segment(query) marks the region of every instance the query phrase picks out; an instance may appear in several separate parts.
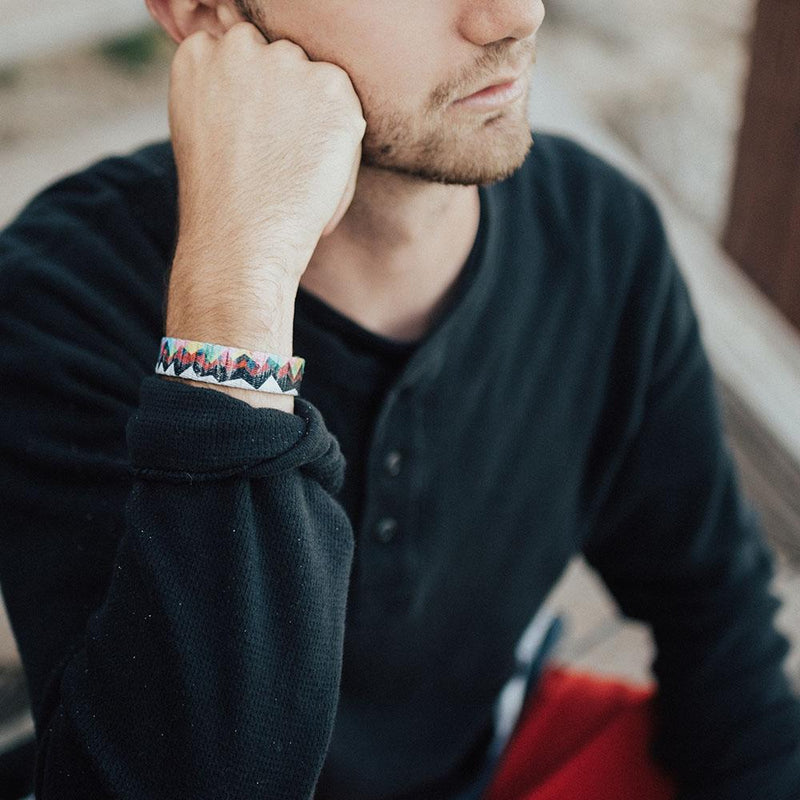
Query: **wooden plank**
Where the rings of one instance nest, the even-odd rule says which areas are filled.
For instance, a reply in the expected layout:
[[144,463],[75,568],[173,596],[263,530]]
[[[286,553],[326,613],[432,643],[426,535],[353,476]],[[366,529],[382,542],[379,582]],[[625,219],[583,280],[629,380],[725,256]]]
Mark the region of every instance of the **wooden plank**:
[[723,239],[726,249],[795,325],[800,329],[800,3],[795,0],[760,0],[752,40],[751,72],[745,100],[745,111],[739,139],[737,165],[734,176],[729,219]]

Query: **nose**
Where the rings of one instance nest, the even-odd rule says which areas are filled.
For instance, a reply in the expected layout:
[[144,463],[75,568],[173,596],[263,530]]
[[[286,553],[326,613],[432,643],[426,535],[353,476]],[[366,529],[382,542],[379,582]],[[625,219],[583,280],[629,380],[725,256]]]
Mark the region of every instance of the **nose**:
[[459,21],[459,31],[464,38],[475,44],[483,46],[506,39],[521,40],[534,35],[542,24],[545,12],[542,0],[464,0],[462,14]]

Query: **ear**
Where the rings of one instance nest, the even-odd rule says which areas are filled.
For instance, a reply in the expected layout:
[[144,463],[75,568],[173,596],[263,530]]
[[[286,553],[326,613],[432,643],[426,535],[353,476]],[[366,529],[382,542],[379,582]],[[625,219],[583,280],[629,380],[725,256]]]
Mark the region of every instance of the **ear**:
[[238,22],[246,21],[232,0],[144,0],[151,15],[177,44],[193,33],[204,30],[216,38],[220,37],[233,25]]

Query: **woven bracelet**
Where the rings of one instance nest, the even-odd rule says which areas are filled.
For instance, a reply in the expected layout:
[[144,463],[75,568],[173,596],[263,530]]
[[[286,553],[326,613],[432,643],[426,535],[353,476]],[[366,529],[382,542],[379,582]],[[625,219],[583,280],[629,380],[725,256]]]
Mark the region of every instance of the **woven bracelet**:
[[156,374],[252,390],[289,395],[297,395],[303,374],[305,361],[298,357],[284,357],[269,353],[252,351],[240,348],[169,337],[163,337],[155,370]]

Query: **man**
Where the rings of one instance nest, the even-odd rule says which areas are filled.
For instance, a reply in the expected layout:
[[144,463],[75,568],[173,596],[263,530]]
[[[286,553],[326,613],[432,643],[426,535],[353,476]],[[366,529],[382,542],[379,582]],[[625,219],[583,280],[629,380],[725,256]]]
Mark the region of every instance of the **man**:
[[[573,144],[541,135],[532,149],[524,98],[543,6],[533,0],[444,0],[440,2],[147,0],[152,14],[178,43],[170,91],[171,140],[63,180],[34,201],[2,237],[3,344],[8,362],[0,441],[5,512],[0,577],[28,676],[37,728],[37,798],[454,798],[475,795],[482,784],[497,696],[514,669],[514,645],[573,553],[584,551],[628,613],[651,622],[658,646],[656,703],[622,688],[604,708],[625,721],[615,728],[568,687],[582,684],[549,671],[534,688],[518,732],[492,775],[491,797],[792,798],[800,793],[800,713],[780,669],[786,642],[773,631],[768,555],[739,497],[693,315],[652,205],[639,189]],[[658,766],[647,761],[647,713],[656,714]],[[292,394],[301,380],[295,353],[309,360],[298,399]]]

